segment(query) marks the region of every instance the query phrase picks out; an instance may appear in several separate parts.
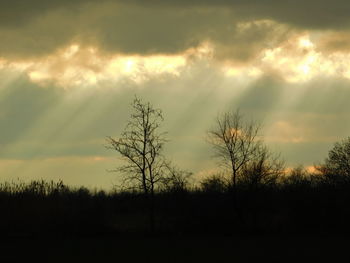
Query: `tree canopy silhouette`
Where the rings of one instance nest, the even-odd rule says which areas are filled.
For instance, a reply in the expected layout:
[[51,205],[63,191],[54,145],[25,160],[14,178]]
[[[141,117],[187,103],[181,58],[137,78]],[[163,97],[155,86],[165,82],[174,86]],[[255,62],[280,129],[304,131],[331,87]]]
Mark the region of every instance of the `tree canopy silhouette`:
[[339,142],[336,142],[333,147],[328,153],[328,157],[325,159],[324,163],[315,168],[322,173],[326,178],[334,182],[345,181],[350,181],[350,137],[349,137]]
[[266,145],[260,144],[256,149],[256,150],[249,162],[244,165],[240,174],[240,182],[251,187],[255,189],[260,186],[271,186],[276,184],[279,177],[285,173],[285,162],[281,159],[279,154],[274,154],[268,149]]

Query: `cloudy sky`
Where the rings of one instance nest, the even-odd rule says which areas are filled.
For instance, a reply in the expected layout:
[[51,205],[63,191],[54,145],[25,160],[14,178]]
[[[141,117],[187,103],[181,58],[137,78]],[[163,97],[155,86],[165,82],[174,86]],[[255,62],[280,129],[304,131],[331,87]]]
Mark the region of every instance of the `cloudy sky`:
[[167,156],[179,166],[202,176],[214,170],[217,165],[205,140],[206,132],[212,126],[215,116],[220,112],[239,108],[245,116],[262,122],[265,141],[274,151],[280,152],[289,167],[299,164],[308,166],[321,162],[334,142],[350,135],[350,5],[348,0],[295,0],[291,1],[271,0],[180,0],[176,1],[166,0],[1,0],[0,7],[0,180],[61,179],[70,184],[109,188],[116,180],[117,174],[106,172],[118,165],[116,153],[104,149],[106,135],[118,137],[130,115],[130,104],[135,94],[163,111],[165,119],[163,129],[168,132]]

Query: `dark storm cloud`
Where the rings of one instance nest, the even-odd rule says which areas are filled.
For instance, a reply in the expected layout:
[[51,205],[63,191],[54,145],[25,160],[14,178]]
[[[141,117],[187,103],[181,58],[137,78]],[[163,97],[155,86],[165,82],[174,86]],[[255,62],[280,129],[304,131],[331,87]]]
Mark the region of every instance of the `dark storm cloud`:
[[134,0],[133,3],[138,3],[138,4],[147,2],[147,5],[153,4],[155,6],[170,6],[180,8],[186,6],[199,6],[209,8],[218,7],[229,8],[233,10],[236,16],[243,20],[258,19],[271,19],[290,24],[303,28],[315,28],[319,29],[330,28],[347,28],[350,24],[350,19],[348,15],[350,11],[350,6],[348,0],[336,0],[332,1],[326,0],[310,0],[306,1],[302,0],[289,0],[285,1],[277,0],[218,0],[214,1],[208,0],[185,0],[179,1],[165,0],[149,0],[151,1]]
[[[290,32],[292,28],[347,28],[349,24],[349,10],[350,6],[347,1],[339,0],[333,2],[312,0],[308,1],[278,1],[274,0],[264,1],[250,0],[244,1],[142,1],[104,0],[100,1],[86,0],[69,1],[21,0],[3,0],[0,4],[0,55],[5,57],[26,58],[50,53],[73,42],[77,42],[87,45],[97,45],[107,52],[136,53],[140,54],[163,53],[177,53],[196,46],[205,41],[211,41],[218,46],[216,57],[220,59],[230,59],[240,62],[248,61],[256,56],[260,50],[282,41]],[[249,23],[253,20],[269,19],[285,25],[273,23]],[[248,24],[242,27],[242,22]]]
[[0,19],[1,24],[15,24],[19,23],[53,10],[62,9],[79,11],[81,6],[93,3],[97,6],[106,3],[113,3],[127,5],[131,8],[145,7],[155,9],[159,8],[163,10],[167,9],[171,10],[175,13],[189,8],[202,9],[213,9],[217,8],[232,9],[237,17],[251,19],[270,18],[276,20],[305,27],[322,28],[327,27],[343,27],[349,25],[349,16],[350,6],[348,0],[336,0],[332,1],[326,0],[310,0],[306,1],[300,0],[287,1],[273,0],[218,0],[214,1],[208,0],[180,0],[176,1],[170,0],[150,0],[146,1],[142,0],[53,0],[49,1],[45,0],[1,0]]
[[0,45],[0,53],[7,56],[20,57],[35,55],[44,55],[70,43],[75,42],[87,45],[96,45],[108,52],[135,53],[141,54],[160,53],[175,53],[183,51],[191,47],[196,47],[202,42],[213,38],[220,39],[224,36],[231,35],[235,32],[235,24],[231,12],[215,9],[203,10],[195,8],[175,10],[167,7],[154,8],[141,5],[129,5],[109,1],[100,3],[85,3],[72,9],[72,5],[59,4],[45,8],[40,12],[35,11],[22,14],[28,19],[23,23],[13,26],[6,26],[12,22],[0,24],[0,34],[2,38]]

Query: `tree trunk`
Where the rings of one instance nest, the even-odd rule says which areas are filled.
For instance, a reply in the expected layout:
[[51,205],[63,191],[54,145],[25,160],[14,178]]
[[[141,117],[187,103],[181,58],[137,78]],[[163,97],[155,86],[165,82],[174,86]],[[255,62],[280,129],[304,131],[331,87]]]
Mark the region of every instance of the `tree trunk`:
[[233,184],[232,191],[233,205],[234,213],[237,213],[237,191],[236,172],[234,169],[232,173]]
[[151,234],[154,234],[155,232],[155,200],[154,191],[152,187],[150,194],[149,203],[149,214],[150,226],[150,230]]

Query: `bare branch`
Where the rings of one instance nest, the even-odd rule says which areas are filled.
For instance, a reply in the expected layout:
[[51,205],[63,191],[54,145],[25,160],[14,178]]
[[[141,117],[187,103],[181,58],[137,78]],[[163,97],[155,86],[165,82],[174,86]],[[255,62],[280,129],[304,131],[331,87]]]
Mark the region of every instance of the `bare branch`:
[[160,125],[163,120],[162,111],[159,109],[155,109],[149,102],[143,103],[140,98],[135,97],[132,106],[134,110],[129,121],[120,137],[116,140],[110,136],[106,138],[108,144],[107,148],[117,151],[126,163],[126,165],[120,166],[117,170],[125,174],[125,181],[132,182],[139,184],[142,189],[145,193],[152,192],[162,176],[162,169],[164,161],[162,154],[164,144],[167,140],[165,138],[165,133],[159,132]]
[[227,112],[222,114],[217,117],[214,128],[208,132],[209,141],[213,146],[215,157],[219,159],[221,163],[230,168],[232,176],[233,187],[235,187],[237,178],[237,176],[246,164],[251,161],[260,144],[258,137],[258,133],[260,129],[260,125],[253,121],[249,122],[245,122],[242,115],[240,114],[239,110],[232,112]]

